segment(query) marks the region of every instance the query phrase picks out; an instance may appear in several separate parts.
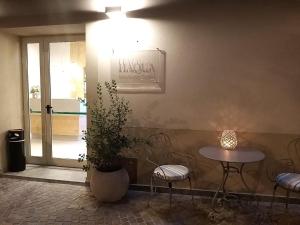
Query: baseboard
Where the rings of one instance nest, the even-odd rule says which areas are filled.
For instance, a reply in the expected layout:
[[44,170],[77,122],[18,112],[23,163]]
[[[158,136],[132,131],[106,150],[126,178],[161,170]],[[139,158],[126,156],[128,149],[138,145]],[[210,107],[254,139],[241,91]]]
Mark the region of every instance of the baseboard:
[[[193,194],[195,196],[201,196],[208,197],[212,198],[217,190],[196,189],[192,189],[192,192],[188,189],[184,188],[173,188],[172,191],[175,194],[180,194],[189,195]],[[248,200],[266,202],[271,202],[272,200],[272,195],[262,194],[249,193],[245,193],[229,192],[229,193],[237,196],[243,199]],[[148,185],[134,184],[130,184],[129,190],[150,192],[150,186]],[[286,197],[277,195],[274,199],[274,202],[283,203],[287,202],[286,201]],[[159,186],[157,188],[157,192],[162,193],[169,193],[169,187]],[[289,200],[289,204],[300,204],[300,198],[290,197]]]
[[[17,179],[21,179],[25,180],[42,182],[57,183],[77,185],[85,186],[89,186],[89,182],[87,180],[85,183],[81,182],[68,181],[48,179],[41,178],[25,177],[10,175],[5,174],[0,174],[0,177],[4,177]],[[194,189],[190,190],[185,188],[173,188],[172,191],[175,194],[179,194],[190,195],[208,197],[212,198],[215,194],[215,190],[198,189]],[[235,195],[241,198],[247,200],[266,202],[272,202],[272,196],[264,194],[242,193],[231,192],[229,193]],[[141,184],[130,184],[129,190],[137,191],[150,192],[150,186]],[[286,203],[286,197],[277,195],[274,199],[274,202],[282,203]],[[158,186],[156,191],[160,193],[169,193],[169,188],[162,186]],[[289,200],[289,204],[300,204],[300,198],[290,197]]]

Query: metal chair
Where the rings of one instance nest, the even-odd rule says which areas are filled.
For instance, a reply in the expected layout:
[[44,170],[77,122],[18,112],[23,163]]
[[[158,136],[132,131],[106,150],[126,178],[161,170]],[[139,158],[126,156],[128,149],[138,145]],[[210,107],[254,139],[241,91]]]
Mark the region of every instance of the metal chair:
[[[274,198],[275,198],[275,194],[277,187],[280,187],[286,190],[286,208],[288,208],[290,192],[300,192],[300,174],[298,173],[280,173],[276,178],[276,183],[274,187],[272,200],[272,204],[273,204]],[[271,208],[272,206],[271,204]]]
[[[171,159],[174,163],[174,159],[177,158],[181,159],[181,162],[184,157],[186,161],[192,160],[192,157],[183,153],[180,153],[169,151],[168,150],[172,149],[172,143],[170,138],[167,134],[161,133],[150,135],[148,139],[151,144],[151,147],[147,149],[147,155],[146,159],[149,163],[155,167],[151,176],[150,187],[151,195],[152,197],[154,190],[156,193],[156,185],[155,181],[160,180],[168,184],[169,192],[169,204],[171,208],[172,202],[172,193],[173,183],[176,182],[188,180],[189,184],[190,192],[192,196],[192,202],[193,200],[192,186],[191,179],[191,174],[189,168],[183,165],[179,164],[160,164],[153,161],[153,148],[157,147],[166,152],[163,152],[168,154],[165,156],[168,160]],[[161,152],[159,157],[164,158],[163,154]]]
[[[277,188],[280,187],[286,190],[286,203],[285,207],[288,208],[290,192],[300,192],[300,173],[295,172],[295,165],[293,160],[291,159],[284,159],[292,169],[292,171],[290,172],[283,172],[278,174],[275,179],[275,183],[272,196],[271,207],[272,208]],[[299,156],[300,138],[299,138],[292,140],[288,145],[288,153],[291,154],[291,148],[295,149],[295,153],[298,157]]]

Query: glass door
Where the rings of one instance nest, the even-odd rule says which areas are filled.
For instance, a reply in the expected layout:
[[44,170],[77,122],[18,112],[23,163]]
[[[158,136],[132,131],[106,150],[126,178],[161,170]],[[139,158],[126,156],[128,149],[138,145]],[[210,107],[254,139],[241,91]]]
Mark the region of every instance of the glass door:
[[26,88],[28,98],[25,104],[28,108],[27,126],[25,126],[29,143],[27,146],[27,154],[28,162],[33,163],[52,165],[74,167],[79,167],[82,165],[76,161],[80,153],[86,153],[86,147],[85,143],[82,139],[82,131],[86,129],[86,93],[85,70],[85,42],[83,36],[56,37],[49,37],[36,40],[26,38],[23,42],[23,49],[25,49],[27,65],[25,69],[27,75]]
[[63,40],[59,38],[50,38],[46,40],[46,44],[48,52],[47,56],[49,57],[49,66],[48,70],[49,74],[50,97],[48,105],[52,111],[50,125],[51,123],[51,134],[50,138],[52,143],[51,148],[51,159],[54,165],[59,165],[72,166],[75,162],[77,166],[79,164],[77,160],[80,153],[86,153],[86,146],[84,140],[82,140],[83,130],[86,130],[86,107],[85,56],[85,42],[78,38],[74,37]]

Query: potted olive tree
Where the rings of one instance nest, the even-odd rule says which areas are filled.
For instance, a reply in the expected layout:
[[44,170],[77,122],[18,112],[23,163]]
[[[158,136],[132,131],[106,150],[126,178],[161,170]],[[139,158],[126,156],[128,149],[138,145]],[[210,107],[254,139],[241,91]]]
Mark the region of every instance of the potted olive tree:
[[90,152],[87,155],[83,154],[79,155],[79,161],[87,160],[87,165],[82,166],[85,171],[91,169],[90,187],[92,192],[97,199],[102,202],[113,202],[121,199],[127,192],[129,184],[129,177],[127,171],[122,167],[121,158],[121,150],[130,148],[135,144],[142,141],[142,139],[131,137],[124,132],[124,127],[126,124],[128,114],[130,113],[129,102],[118,95],[116,81],[109,82],[105,82],[105,87],[108,94],[108,101],[104,101],[103,91],[100,83],[97,84],[97,100],[94,105],[89,106],[90,118],[90,125],[84,133],[84,139]]

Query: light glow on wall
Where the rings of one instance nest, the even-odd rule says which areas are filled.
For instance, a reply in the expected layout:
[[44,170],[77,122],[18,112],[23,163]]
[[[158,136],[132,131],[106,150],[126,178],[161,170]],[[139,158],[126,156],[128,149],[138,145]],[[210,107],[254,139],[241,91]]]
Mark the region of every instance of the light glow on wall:
[[104,47],[106,52],[111,55],[112,51],[119,54],[125,54],[131,51],[143,49],[149,49],[154,48],[150,46],[153,35],[152,29],[149,22],[145,20],[141,19],[127,18],[118,18],[114,19],[110,19],[100,22],[101,26],[101,30],[106,33],[99,33],[103,42],[101,45],[102,47],[102,52]]

